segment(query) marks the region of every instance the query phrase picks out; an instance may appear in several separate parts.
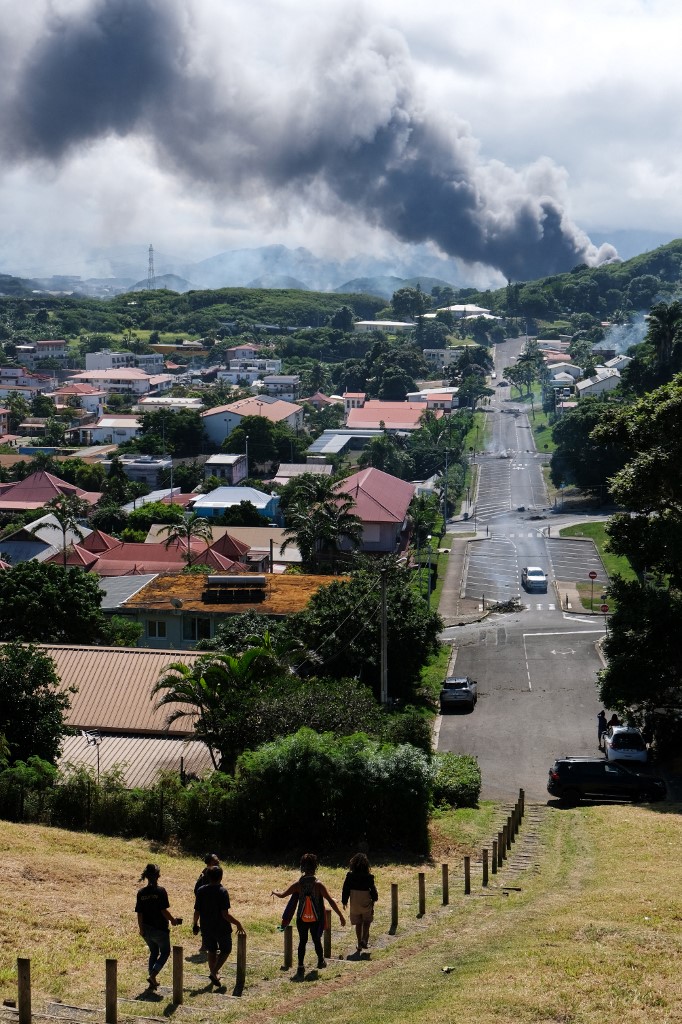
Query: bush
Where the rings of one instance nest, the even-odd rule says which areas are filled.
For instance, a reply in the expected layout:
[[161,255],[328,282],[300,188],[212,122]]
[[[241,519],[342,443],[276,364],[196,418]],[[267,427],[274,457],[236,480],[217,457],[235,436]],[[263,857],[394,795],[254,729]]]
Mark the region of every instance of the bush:
[[481,774],[478,762],[474,756],[449,753],[436,753],[433,762],[433,800],[436,805],[447,804],[456,807],[477,807],[481,786]]
[[382,736],[384,741],[395,745],[410,744],[422,751],[430,757],[432,753],[432,730],[430,720],[417,708],[408,705],[403,711],[387,715],[383,725]]

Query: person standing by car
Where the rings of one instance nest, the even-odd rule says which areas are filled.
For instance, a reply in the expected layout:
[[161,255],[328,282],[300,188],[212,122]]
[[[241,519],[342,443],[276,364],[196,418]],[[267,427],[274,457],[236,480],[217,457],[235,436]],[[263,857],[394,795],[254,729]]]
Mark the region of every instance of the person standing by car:
[[317,880],[315,873],[318,865],[318,860],[316,854],[308,853],[303,855],[300,864],[302,875],[298,882],[294,883],[282,892],[271,891],[271,895],[280,898],[286,898],[295,894],[298,898],[298,905],[296,917],[296,923],[299,936],[297,978],[304,977],[304,960],[308,937],[312,938],[314,948],[318,958],[318,969],[326,967],[321,940],[325,920],[324,901],[328,902],[339,918],[342,926],[345,926],[345,918],[323,884]]
[[149,989],[159,988],[158,975],[170,956],[170,946],[169,923],[174,926],[182,923],[182,918],[174,918],[169,909],[169,899],[165,888],[159,886],[160,869],[157,865],[149,863],[144,869],[140,881],[147,879],[147,885],[138,891],[135,909],[137,915],[139,930],[149,949],[148,976]]
[[598,739],[598,746],[600,750],[603,749],[603,737],[608,728],[605,710],[602,710],[597,717]]
[[358,953],[368,948],[369,932],[374,915],[374,905],[378,898],[374,877],[370,872],[370,865],[367,856],[363,853],[358,853],[350,859],[350,870],[346,876],[342,891],[342,903],[344,911],[350,900],[350,923],[356,927],[357,945]]
[[239,934],[245,934],[244,928],[239,921],[230,914],[230,901],[228,892],[222,884],[223,870],[219,865],[213,865],[207,868],[206,876],[207,882],[197,890],[195,898],[193,929],[195,936],[201,929],[202,945],[207,951],[210,982],[217,987],[222,984],[218,973],[232,950],[232,924],[236,927]]
[[608,728],[611,728],[615,726],[620,726],[621,722],[617,714],[614,712],[608,722]]

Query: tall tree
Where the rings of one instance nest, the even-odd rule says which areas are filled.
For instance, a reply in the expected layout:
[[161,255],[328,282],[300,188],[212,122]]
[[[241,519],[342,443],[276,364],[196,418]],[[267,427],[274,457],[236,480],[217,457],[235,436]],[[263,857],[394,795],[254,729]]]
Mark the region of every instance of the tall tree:
[[354,513],[355,503],[353,498],[335,489],[329,478],[320,477],[314,483],[310,483],[308,491],[300,493],[297,501],[288,508],[286,518],[285,539],[282,545],[282,551],[294,540],[299,548],[304,565],[318,571],[324,566],[336,563],[344,541],[354,549],[360,544],[362,536],[362,522]]
[[[83,499],[75,495],[62,495],[52,499],[45,504],[45,511],[53,516],[57,521],[62,533],[62,552],[63,564],[66,569],[67,562],[67,534],[71,533],[79,540],[83,540],[85,536],[80,527],[82,521],[90,510],[89,504]],[[28,528],[31,533],[40,527],[36,526]]]
[[662,302],[653,306],[649,312],[647,339],[653,346],[659,366],[666,367],[670,364],[674,346],[679,340],[682,329],[682,302],[674,301],[668,304]]
[[65,716],[70,704],[68,696],[60,688],[60,681],[51,658],[34,646],[10,640],[0,648],[0,734],[4,735],[9,751],[10,762],[37,757],[55,764],[59,754],[62,738],[66,730]]
[[60,644],[97,644],[101,637],[103,618],[100,607],[103,596],[98,577],[76,568],[67,568],[51,563],[29,561],[20,563],[10,569],[0,572],[0,641],[21,640],[29,642]]
[[160,533],[164,533],[168,536],[163,545],[167,548],[173,544],[180,543],[186,545],[186,556],[187,565],[191,567],[193,558],[192,549],[192,541],[196,539],[203,540],[207,550],[212,540],[212,529],[209,520],[193,512],[189,516],[185,516],[181,522],[166,524],[161,528]]

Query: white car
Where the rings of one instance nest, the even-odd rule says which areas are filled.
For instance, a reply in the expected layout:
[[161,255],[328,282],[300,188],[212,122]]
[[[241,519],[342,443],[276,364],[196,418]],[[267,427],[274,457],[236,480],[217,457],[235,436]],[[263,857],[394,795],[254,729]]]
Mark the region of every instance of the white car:
[[522,584],[527,591],[536,590],[546,592],[548,584],[548,578],[546,573],[539,567],[524,567],[521,574]]
[[632,761],[647,762],[648,754],[646,744],[639,729],[626,726],[611,726],[604,735],[603,740],[606,757],[609,761],[627,760]]

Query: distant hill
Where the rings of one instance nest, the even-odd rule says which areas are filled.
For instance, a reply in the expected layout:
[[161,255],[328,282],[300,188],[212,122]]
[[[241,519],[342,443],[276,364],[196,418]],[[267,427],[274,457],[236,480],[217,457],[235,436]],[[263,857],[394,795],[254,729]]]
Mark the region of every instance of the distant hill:
[[306,291],[311,290],[303,282],[295,278],[285,275],[271,274],[273,275],[264,275],[248,283],[247,288],[293,289]]
[[0,296],[26,297],[30,297],[41,290],[36,282],[29,279],[25,279],[5,274],[0,274]]
[[[165,289],[182,294],[192,290],[197,290],[195,285],[183,278],[173,274],[164,274],[162,275],[155,275],[155,285],[156,289]],[[147,278],[137,282],[128,290],[132,291],[143,291],[147,289]]]

